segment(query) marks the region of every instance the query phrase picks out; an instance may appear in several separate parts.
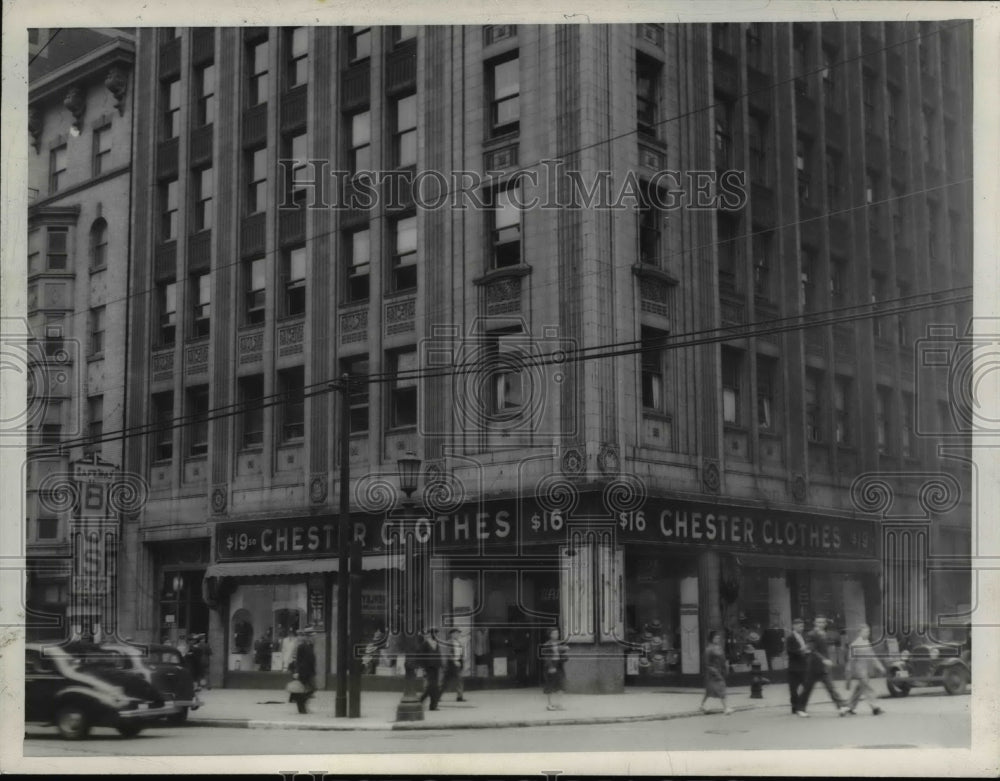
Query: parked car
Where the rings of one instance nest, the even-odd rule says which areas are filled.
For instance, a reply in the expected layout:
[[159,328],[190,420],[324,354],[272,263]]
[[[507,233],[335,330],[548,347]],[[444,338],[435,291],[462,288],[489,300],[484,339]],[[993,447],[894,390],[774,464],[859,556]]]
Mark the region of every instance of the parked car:
[[25,722],[55,724],[63,738],[83,739],[95,725],[116,728],[122,736],[131,737],[159,719],[176,715],[178,708],[165,703],[162,695],[143,677],[114,667],[100,654],[97,646],[87,644],[45,645],[30,643],[25,646]]
[[899,697],[908,695],[912,687],[943,686],[948,694],[960,694],[965,692],[968,684],[971,680],[971,670],[968,652],[955,645],[927,643],[916,645],[910,650],[902,652],[899,658],[887,665],[886,682],[890,696]]
[[203,703],[197,696],[195,683],[179,649],[172,646],[157,644],[139,645],[117,644],[101,644],[101,649],[111,655],[113,664],[122,669],[139,674],[159,691],[167,703],[178,707],[178,712],[169,719],[172,723],[181,723],[186,720],[189,711],[197,710]]

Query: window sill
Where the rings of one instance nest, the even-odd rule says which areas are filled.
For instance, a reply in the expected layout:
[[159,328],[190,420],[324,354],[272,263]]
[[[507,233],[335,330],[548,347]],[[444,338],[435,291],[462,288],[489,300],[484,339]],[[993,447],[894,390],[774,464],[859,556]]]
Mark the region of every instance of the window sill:
[[512,130],[504,131],[495,135],[491,133],[483,142],[483,151],[490,151],[508,144],[513,141],[519,140],[520,132],[520,127]]
[[264,450],[263,444],[259,445],[245,446],[239,447],[238,454],[241,455],[255,455],[262,454]]
[[637,128],[636,132],[637,136],[638,142],[644,144],[651,146],[662,152],[667,152],[668,148],[667,143],[656,135],[656,133],[643,128]]
[[672,422],[672,415],[664,412],[648,408],[642,408],[642,414],[644,418],[660,420],[670,422]]
[[510,277],[522,277],[532,274],[532,266],[522,263],[519,264],[490,270],[480,277],[473,280],[473,284],[480,286],[486,285],[500,279]]
[[92,276],[96,274],[107,270],[108,268],[107,264],[97,266],[91,266],[89,269],[89,274]]
[[417,424],[410,424],[404,426],[392,427],[386,428],[385,432],[386,436],[414,433],[417,431]]
[[[284,315],[277,318],[277,323],[281,325],[286,325],[297,321],[304,323],[306,316],[306,312]],[[260,324],[255,327],[261,327],[264,324]]]
[[731,432],[741,434],[748,434],[750,430],[749,427],[736,423],[727,422],[723,421],[723,428],[724,432]]
[[211,338],[211,334],[205,335],[188,337],[185,341],[185,345],[189,347],[205,345],[209,344]]
[[392,291],[388,291],[384,294],[383,299],[384,301],[388,301],[399,298],[402,298],[415,295],[419,289],[415,286],[415,287]]
[[99,352],[88,355],[86,359],[88,364],[97,362],[103,360],[105,356],[103,351]]
[[679,284],[679,280],[667,272],[657,266],[650,264],[639,263],[632,266],[632,274],[641,279],[651,279],[663,282],[671,286],[675,286]]

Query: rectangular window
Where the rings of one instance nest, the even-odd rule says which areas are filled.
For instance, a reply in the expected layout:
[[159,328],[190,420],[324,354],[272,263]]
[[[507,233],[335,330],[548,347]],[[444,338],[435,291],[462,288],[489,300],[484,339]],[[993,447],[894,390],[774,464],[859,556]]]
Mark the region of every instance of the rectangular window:
[[754,181],[765,183],[769,182],[767,159],[768,117],[755,113],[749,113],[749,135],[748,142],[749,148],[751,176]]
[[358,358],[346,359],[341,361],[341,372],[350,375],[352,381],[348,395],[349,411],[349,429],[351,434],[360,434],[368,431],[369,425],[369,384],[367,380],[369,373],[369,362],[367,356]]
[[84,451],[88,453],[92,452],[101,453],[101,441],[103,437],[104,401],[102,395],[88,397],[88,427],[87,431],[88,443]]
[[288,443],[302,440],[304,436],[304,367],[298,367],[278,372],[278,386],[281,397],[281,403],[278,411],[280,419],[279,430],[281,443]]
[[33,275],[41,271],[41,245],[43,234],[40,230],[33,230],[28,232],[28,262],[27,269],[28,275]]
[[307,195],[307,186],[312,183],[311,167],[308,160],[308,140],[307,135],[304,131],[285,138],[285,155],[286,165],[290,167],[290,200],[294,203],[300,205],[305,203]]
[[839,154],[829,149],[826,154],[826,178],[828,206],[831,208],[838,208],[840,204],[841,159]]
[[345,241],[345,249],[347,258],[346,271],[346,299],[350,302],[367,300],[369,296],[370,254],[370,233],[368,228],[347,233]]
[[823,47],[823,58],[824,60],[822,72],[823,87],[828,101],[834,101],[836,97],[836,64],[838,57],[838,53],[830,48]]
[[387,352],[387,365],[391,380],[389,387],[389,422],[391,428],[411,427],[416,425],[418,414],[418,379],[415,373],[418,367],[417,356],[415,349]]
[[350,115],[348,163],[349,170],[354,173],[371,170],[371,151],[370,147],[371,131],[370,110],[366,110]]
[[938,246],[941,228],[941,221],[940,208],[934,201],[927,201],[927,236],[928,256],[932,261],[938,259]]
[[392,223],[392,238],[393,244],[391,290],[396,291],[417,288],[417,220],[415,215],[397,220]]
[[416,166],[417,149],[416,112],[416,95],[408,95],[395,101],[393,106],[394,122],[393,145],[393,157],[396,168],[404,168]]
[[775,430],[776,426],[775,418],[777,378],[776,363],[774,359],[761,356],[757,357],[757,423],[760,430],[769,432]]
[[110,170],[111,144],[111,125],[106,125],[93,131],[93,176],[97,176]]
[[[519,342],[524,338],[519,329],[511,334],[498,333],[491,336],[485,356],[489,364],[490,388],[490,404],[492,413],[499,417],[515,415],[524,405],[524,370],[520,360],[521,355]],[[513,349],[518,353],[515,359],[511,360],[505,356],[510,352],[510,340],[514,341]]]
[[36,540],[54,540],[59,538],[59,519],[56,517],[40,517],[36,519]]
[[151,406],[153,431],[151,435],[152,447],[152,458],[154,462],[168,461],[172,459],[173,433],[173,395],[172,391],[153,394]]
[[285,31],[285,44],[287,56],[286,67],[288,89],[306,84],[308,80],[308,27],[297,27]]
[[[908,324],[908,315],[904,313],[897,315],[897,337],[898,345],[903,348],[911,348]],[[907,298],[911,293],[910,285],[903,283],[898,283],[898,294],[901,300]]]
[[260,149],[249,150],[246,154],[247,188],[247,215],[263,212],[267,209],[267,151],[265,147]]
[[176,333],[176,282],[171,282],[157,285],[157,308],[159,315],[159,346],[171,346],[175,343]]
[[847,263],[846,259],[839,257],[831,257],[831,264],[830,287],[831,301],[834,306],[842,306],[846,303],[847,293]]
[[521,253],[521,228],[522,212],[518,205],[521,200],[518,188],[494,190],[492,208],[489,213],[490,221],[490,248],[491,268],[501,268],[518,265],[522,262]]
[[804,395],[807,441],[817,443],[823,442],[822,401],[822,373],[816,370],[807,369],[805,373]]
[[189,457],[205,456],[208,452],[209,430],[209,389],[207,385],[190,387],[187,391],[187,402],[188,430],[187,437],[188,445],[187,452]]
[[46,232],[47,245],[46,250],[46,266],[49,271],[63,271],[67,269],[68,259],[68,229],[64,227],[47,227]]
[[810,142],[805,139],[800,137],[796,143],[796,164],[798,196],[800,201],[807,202],[810,200],[810,146]]
[[869,205],[874,204],[879,198],[879,188],[880,180],[878,175],[871,171],[867,171],[865,177],[865,202]]
[[104,268],[107,261],[107,253],[108,239],[107,235],[108,229],[107,223],[102,219],[97,219],[91,228],[90,235],[90,244],[91,266],[92,269]]
[[202,127],[214,123],[215,113],[216,71],[214,64],[208,64],[195,71],[196,98],[196,127]]
[[755,231],[751,240],[752,244],[754,285],[754,295],[764,300],[771,300],[771,271],[773,264],[773,232],[765,232]]
[[935,148],[932,129],[934,122],[934,110],[925,107],[922,113],[922,147],[925,164],[932,164],[935,159]]
[[44,446],[56,446],[60,444],[62,440],[62,425],[59,423],[46,423],[41,426],[41,444]]
[[640,263],[656,266],[660,264],[661,247],[660,214],[651,197],[648,183],[642,181],[640,193],[641,197],[638,214],[639,254]]
[[881,386],[876,389],[876,408],[875,413],[876,435],[876,441],[878,453],[882,455],[889,453],[889,410],[891,407],[891,393],[889,389]]
[[264,379],[262,375],[255,375],[238,379],[238,394],[241,411],[239,419],[241,448],[245,449],[263,446],[264,436],[264,410],[263,406],[264,386]]
[[394,46],[415,38],[417,34],[418,25],[400,25],[391,27],[391,39]]
[[192,304],[192,338],[198,338],[206,337],[210,334],[211,314],[211,277],[209,273],[191,276],[190,287],[190,293]]
[[724,96],[716,95],[714,108],[715,124],[714,144],[715,154],[716,171],[724,171],[730,168],[732,161],[732,113],[730,100]]
[[815,293],[815,269],[816,265],[814,252],[805,248],[801,248],[800,293],[800,303],[803,312],[809,312],[814,310],[816,306]]
[[915,442],[914,431],[914,426],[915,404],[914,395],[910,393],[902,392],[903,410],[903,426],[901,444],[902,454],[904,458],[913,458],[915,455],[914,446]]
[[[878,275],[871,275],[871,300],[873,312],[877,312],[879,308],[877,304],[885,299],[885,283],[884,278]],[[881,317],[875,316],[872,321],[873,336],[878,339],[884,336],[884,329],[881,322]]]
[[371,28],[362,26],[354,26],[350,28],[348,44],[348,53],[350,62],[353,63],[369,58],[371,53]]
[[875,74],[866,70],[863,74],[863,94],[865,131],[872,132],[875,130],[877,122],[876,115],[876,100],[877,90]]
[[213,211],[212,206],[214,190],[213,168],[206,168],[201,170],[193,172],[195,205],[194,212],[194,228],[196,232],[211,229],[213,225]]
[[44,338],[44,351],[46,356],[54,356],[63,351],[64,347],[65,329],[65,321],[63,315],[45,315]]
[[653,59],[637,54],[636,59],[637,130],[641,133],[655,137],[657,133],[659,81],[660,79],[661,65]]
[[835,429],[836,443],[842,445],[850,445],[853,439],[852,435],[850,409],[851,405],[851,382],[849,378],[843,377],[836,377],[834,385]]
[[244,262],[245,318],[246,325],[262,324],[265,320],[266,288],[266,262],[264,258],[255,258]]
[[62,145],[55,148],[50,151],[50,193],[57,193],[66,183],[67,157],[67,149],[66,145]]
[[90,309],[90,346],[89,355],[99,355],[103,353],[104,349],[105,323],[105,306],[95,307]]
[[162,83],[162,139],[167,140],[178,137],[180,132],[181,83],[179,78]]
[[721,350],[722,393],[723,420],[725,424],[742,425],[743,413],[741,399],[742,352],[724,346]]
[[283,265],[282,272],[284,292],[284,315],[289,317],[304,314],[306,306],[306,251],[304,247],[297,247],[286,251],[283,256]]
[[664,414],[666,410],[664,391],[665,356],[664,347],[664,340],[666,333],[655,329],[643,327],[640,334],[641,362],[641,402],[644,410]]
[[160,185],[160,211],[161,215],[160,238],[161,242],[176,240],[178,229],[178,183],[177,179],[165,182]]
[[248,55],[249,88],[248,95],[248,106],[252,107],[267,102],[268,96],[269,42],[265,40],[254,44],[249,48]]
[[518,131],[520,114],[519,103],[519,60],[515,53],[514,57],[489,64],[487,70],[487,82],[489,90],[489,109],[491,136],[497,136]]
[[901,92],[897,89],[895,89],[890,86],[888,90],[888,100],[887,104],[888,122],[888,130],[890,141],[894,143],[897,136],[896,135],[898,129],[898,119],[901,115]]
[[741,287],[741,277],[740,273],[742,253],[741,249],[743,237],[739,235],[738,218],[725,214],[721,210],[716,212],[717,241],[719,289],[731,292],[739,291]]

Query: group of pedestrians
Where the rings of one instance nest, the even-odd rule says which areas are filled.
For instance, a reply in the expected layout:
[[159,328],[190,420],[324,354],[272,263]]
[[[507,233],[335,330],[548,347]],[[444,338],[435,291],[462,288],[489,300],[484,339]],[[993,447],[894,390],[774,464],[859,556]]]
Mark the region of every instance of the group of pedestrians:
[[[813,690],[818,683],[825,688],[840,716],[853,715],[863,699],[875,716],[884,712],[877,704],[877,697],[870,683],[873,674],[885,672],[885,667],[875,654],[870,641],[870,626],[862,625],[855,640],[850,644],[845,674],[849,694],[844,698],[834,687],[832,673],[835,664],[831,656],[826,617],[818,614],[814,619],[814,627],[806,634],[804,620],[800,618],[793,620],[791,630],[784,641],[787,658],[787,677],[790,695],[791,712],[798,717],[809,718],[808,705]],[[705,690],[701,705],[702,711],[707,712],[706,704],[709,698],[721,699],[724,714],[733,713],[727,702],[726,685],[727,664],[720,631],[712,631],[709,636],[703,659]]]

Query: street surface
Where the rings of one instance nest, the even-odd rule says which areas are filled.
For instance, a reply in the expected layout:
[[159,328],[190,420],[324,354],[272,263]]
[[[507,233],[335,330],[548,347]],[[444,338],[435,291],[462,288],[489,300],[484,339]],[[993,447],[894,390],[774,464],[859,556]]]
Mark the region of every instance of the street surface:
[[87,741],[63,741],[53,728],[28,726],[24,756],[52,757],[91,756],[298,754],[487,753],[724,750],[871,748],[965,748],[970,742],[970,697],[930,693],[878,701],[886,712],[875,718],[864,705],[857,716],[838,717],[830,702],[815,703],[809,720],[793,716],[783,707],[648,722],[520,728],[393,731],[331,731],[203,727],[154,727],[132,739],[122,739],[112,730],[96,729]]

